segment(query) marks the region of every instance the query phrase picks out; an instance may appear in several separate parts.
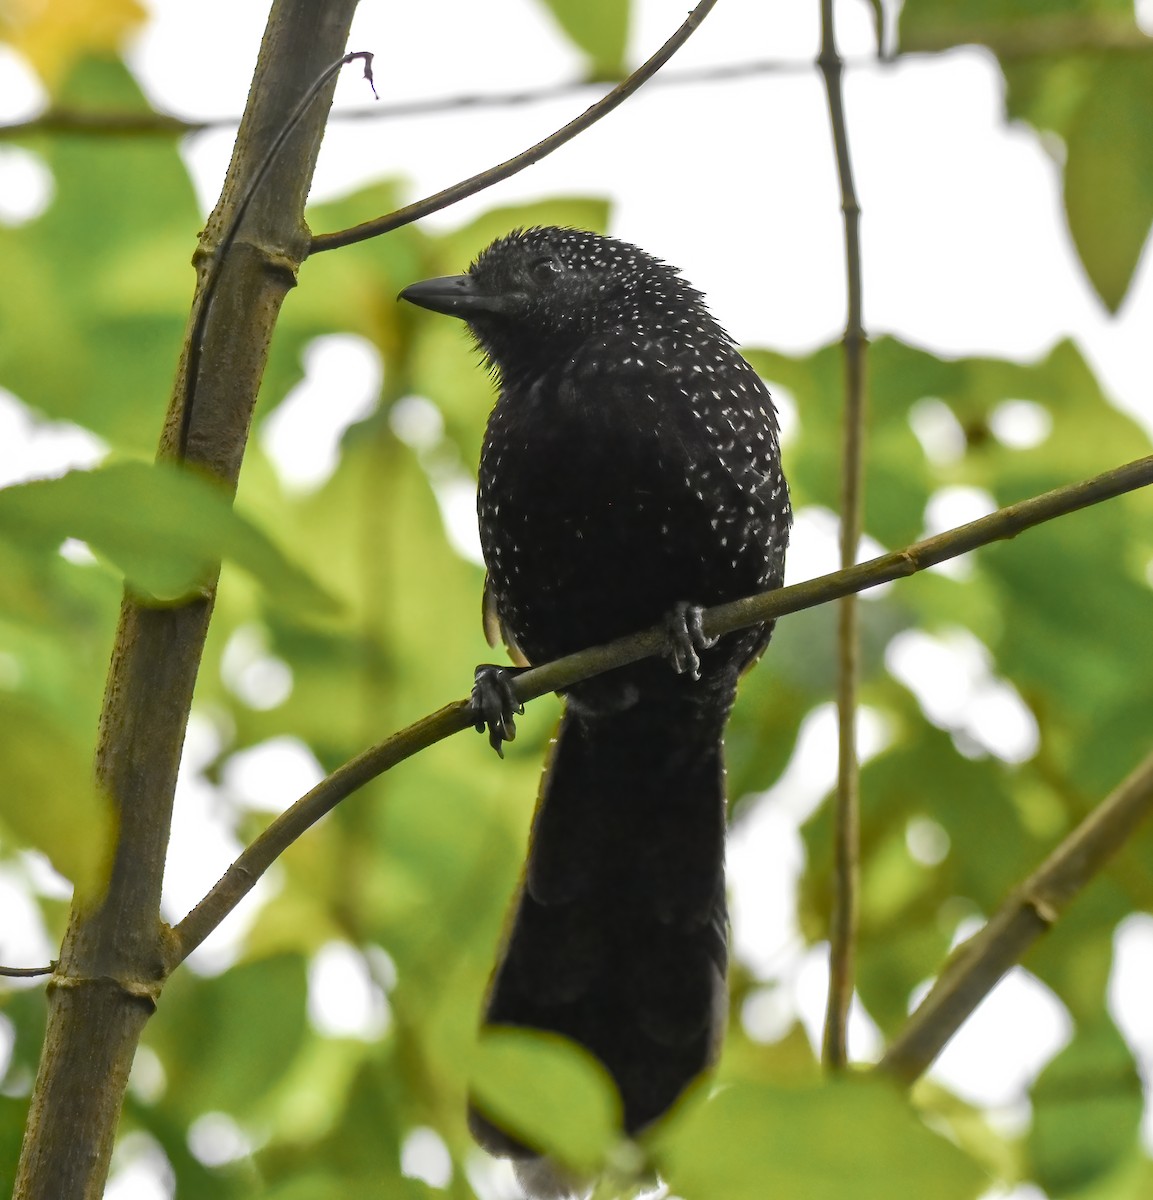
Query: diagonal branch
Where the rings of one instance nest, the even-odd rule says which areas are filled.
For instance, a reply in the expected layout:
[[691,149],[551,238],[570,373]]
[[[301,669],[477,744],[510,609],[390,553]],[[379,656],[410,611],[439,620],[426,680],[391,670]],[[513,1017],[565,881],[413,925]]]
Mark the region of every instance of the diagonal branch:
[[[822,1053],[827,1067],[836,1072],[847,1066],[847,1023],[854,986],[854,964],[859,902],[859,766],[856,749],[856,713],[860,670],[857,598],[854,593],[841,600],[838,616],[838,670],[837,674],[838,766],[834,814],[834,883],[830,930],[830,978]],[[845,401],[842,423],[840,556],[843,569],[854,565],[863,528],[863,467],[865,428],[867,338],[863,326],[863,296],[859,231],[860,209],[854,186],[842,87],[843,65],[835,44],[833,0],[821,0],[821,47],[818,61],[825,83],[840,188],[844,228],[847,286],[847,318],[843,341]]]
[[[705,613],[702,625],[706,636],[717,636],[834,600],[915,573],[998,540],[1012,538],[1027,529],[1153,483],[1153,455],[1087,479],[1020,502],[972,522],[864,563],[809,581],[712,608]],[[352,792],[418,752],[475,724],[468,701],[457,700],[365,751],[336,770],[283,813],[247,847],[197,906],[175,928],[173,966],[193,951],[239,903],[269,866],[300,836]],[[614,668],[662,653],[667,641],[666,629],[658,627],[533,668],[517,676],[514,685],[518,698],[524,703]]]
[[1008,970],[1022,958],[1030,946],[1056,922],[1066,908],[1153,810],[1153,757],[1152,753],[1065,839],[1034,874],[1018,887],[981,931],[957,949],[926,996],[875,1069],[910,1085],[926,1070],[961,1025]]
[[460,182],[431,196],[384,216],[343,231],[315,236],[311,241],[311,254],[350,245],[381,235],[438,211],[510,177],[543,158],[581,133],[617,107],[658,71],[689,38],[715,4],[717,0],[700,0],[677,31],[641,66],[610,92],[560,129],[515,157]]

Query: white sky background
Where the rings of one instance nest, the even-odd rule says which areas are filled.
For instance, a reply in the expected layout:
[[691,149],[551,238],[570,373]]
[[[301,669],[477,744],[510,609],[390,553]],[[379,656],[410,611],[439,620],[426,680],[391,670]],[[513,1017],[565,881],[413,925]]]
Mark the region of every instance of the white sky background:
[[[1147,347],[1153,323],[1153,269],[1148,248],[1122,312],[1111,318],[1094,296],[1070,245],[1062,213],[1060,173],[1030,129],[1004,125],[1001,76],[991,54],[970,48],[884,68],[869,64],[850,69],[844,86],[861,205],[866,326],[945,353],[1037,358],[1062,337],[1073,336],[1115,400],[1153,430],[1153,372]],[[846,296],[838,193],[822,83],[813,69],[730,82],[645,90],[573,143],[503,184],[427,221],[434,228],[457,226],[490,207],[560,194],[608,195],[614,203],[611,232],[667,258],[708,295],[713,312],[740,342],[802,353],[840,336]],[[550,84],[580,76],[583,63],[534,0],[425,0],[418,4],[362,0],[348,48],[373,50],[381,103]],[[797,827],[831,779],[830,717],[817,714],[786,780],[733,838],[735,943],[770,984],[750,1022],[768,1031],[797,1005],[812,1026],[819,1007],[820,963],[801,953],[791,920],[791,882],[802,863]],[[331,124],[312,195],[323,200],[380,177],[405,177],[414,199],[505,159],[562,124],[593,99],[592,92],[540,104],[399,120]],[[151,0],[155,17],[132,51],[131,62],[156,105],[190,118],[241,112],[268,5],[256,0]],[[942,1075],[965,1095],[998,1105],[1009,1124],[1023,1120],[1027,1083],[1068,1036],[1068,1018],[1055,998],[1019,970],[941,1060]],[[767,59],[810,65],[818,47],[818,4],[723,0],[666,70]],[[190,779],[181,790],[181,852],[199,863],[196,878],[174,877],[167,899],[178,916],[217,878],[235,848],[212,816],[212,799]],[[7,483],[92,454],[74,439],[17,421],[0,396],[0,478]],[[234,136],[229,129],[188,140],[185,151],[205,211],[215,202]],[[633,0],[632,60],[639,63],[683,20],[688,0]],[[125,1156],[110,1197],[140,1200],[166,1195],[162,1171],[143,1153]],[[857,62],[871,55],[871,25],[865,3],[842,0],[836,11],[841,52]],[[308,787],[310,766],[291,750],[260,762],[264,785],[288,801]],[[802,524],[790,559],[792,579],[829,568],[829,534]],[[35,111],[36,89],[5,61],[0,67],[0,121]],[[1127,933],[1118,993],[1153,962],[1153,929],[1140,924]],[[1114,1009],[1145,1055],[1153,1055],[1153,1026],[1141,1006],[1118,1000]],[[321,411],[295,423],[304,457],[310,444],[331,445],[334,422]],[[338,85],[337,107],[363,107],[372,97],[353,65]],[[19,206],[20,163],[0,158],[1,207]],[[379,1028],[378,1001],[364,997],[364,1027]],[[862,1016],[854,1051],[867,1055],[873,1036]],[[330,370],[316,385],[339,395],[344,385]],[[187,853],[196,829],[206,830],[204,855]]]
[[[846,100],[861,205],[867,327],[953,354],[1040,355],[1062,336],[1075,336],[1117,401],[1153,425],[1153,388],[1142,341],[1153,326],[1153,287],[1148,253],[1121,316],[1110,318],[1089,287],[1066,235],[1057,170],[1030,129],[1003,125],[1001,75],[990,53],[968,48],[891,67],[863,66],[847,73]],[[814,70],[720,84],[644,91],[575,142],[507,182],[428,219],[431,226],[454,226],[491,206],[568,192],[614,197],[613,233],[651,249],[685,270],[738,341],[800,352],[838,337],[845,314],[839,203],[821,80]],[[545,85],[581,74],[582,62],[534,0],[435,0],[403,5],[363,0],[349,47],[373,50],[381,102]],[[323,200],[381,175],[408,178],[413,196],[426,194],[515,153],[580,111],[585,97],[568,97],[543,104],[394,121],[336,123],[330,128],[312,195]],[[141,41],[133,60],[155,102],[181,114],[224,115],[241,110],[267,6],[211,0],[191,6],[172,0],[153,0],[158,18]],[[768,58],[800,66],[812,62],[818,43],[818,5],[724,0],[666,70]],[[668,37],[687,9],[683,0],[637,0],[631,54],[637,62]],[[216,198],[231,146],[231,131],[193,140],[187,153],[206,209]],[[870,55],[871,22],[860,0],[837,6],[841,53],[862,60]],[[354,65],[341,77],[336,105],[364,106],[370,99]],[[216,28],[230,28],[229,40],[214,38],[211,73],[193,48]]]

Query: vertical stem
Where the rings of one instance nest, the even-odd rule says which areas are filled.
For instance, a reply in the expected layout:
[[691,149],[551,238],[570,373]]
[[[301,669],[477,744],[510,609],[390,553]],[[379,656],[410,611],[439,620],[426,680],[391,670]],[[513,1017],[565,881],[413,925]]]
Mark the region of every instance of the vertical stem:
[[[59,961],[48,989],[48,1024],[15,1184],[15,1200],[98,1200],[103,1195],[123,1096],[137,1043],[170,968],[178,960],[159,910],[175,785],[190,704],[211,613],[215,581],[208,580],[202,598],[171,608],[147,608],[129,595],[123,602],[100,721],[95,773],[115,812],[115,844],[100,894],[76,895]],[[322,135],[328,106],[318,102],[288,140],[249,209],[232,252],[221,261],[214,297],[203,322],[203,349],[191,388],[197,403],[188,431],[188,459],[232,491],[236,484],[276,316],[310,243],[302,213]],[[275,0],[221,200],[203,235],[197,261],[201,269],[193,309],[202,302],[209,264],[230,217],[287,114],[325,67],[342,55],[356,0]],[[180,428],[190,347],[186,341],[160,452],[169,456]]]
[[[859,641],[856,594],[840,601],[838,627],[838,773],[835,807],[834,860],[834,892],[830,926],[830,980],[824,1039],[824,1059],[829,1070],[839,1071],[847,1064],[847,1023],[853,988],[859,888],[859,767],[856,755],[856,714],[859,671]],[[842,453],[841,535],[840,546],[842,568],[854,565],[862,530],[863,452],[865,422],[867,338],[864,331],[859,233],[860,209],[854,186],[842,90],[843,66],[835,45],[833,0],[821,0],[822,42],[818,61],[825,83],[840,186],[845,236],[847,288],[847,318],[844,338],[845,394]]]

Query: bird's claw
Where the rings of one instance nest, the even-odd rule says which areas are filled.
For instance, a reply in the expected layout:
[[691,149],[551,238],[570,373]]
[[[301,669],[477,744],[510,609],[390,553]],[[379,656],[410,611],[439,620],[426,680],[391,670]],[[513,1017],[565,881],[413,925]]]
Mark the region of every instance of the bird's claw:
[[524,706],[518,699],[513,684],[518,670],[490,664],[481,664],[476,669],[469,707],[475,719],[474,728],[482,734],[487,730],[490,745],[503,760],[503,743],[513,741],[516,735],[515,716],[525,713]]
[[715,646],[719,639],[705,635],[702,625],[703,611],[702,606],[680,601],[666,617],[665,625],[667,636],[665,656],[678,674],[687,675],[696,682],[701,676],[701,664],[700,653]]

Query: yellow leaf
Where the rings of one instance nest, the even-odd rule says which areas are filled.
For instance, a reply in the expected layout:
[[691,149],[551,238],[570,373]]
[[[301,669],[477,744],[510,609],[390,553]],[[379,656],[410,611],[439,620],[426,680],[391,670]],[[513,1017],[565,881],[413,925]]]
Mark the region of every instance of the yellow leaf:
[[51,91],[76,61],[90,54],[118,51],[124,38],[147,18],[147,11],[138,0],[0,0],[0,36],[24,56],[39,74]]

